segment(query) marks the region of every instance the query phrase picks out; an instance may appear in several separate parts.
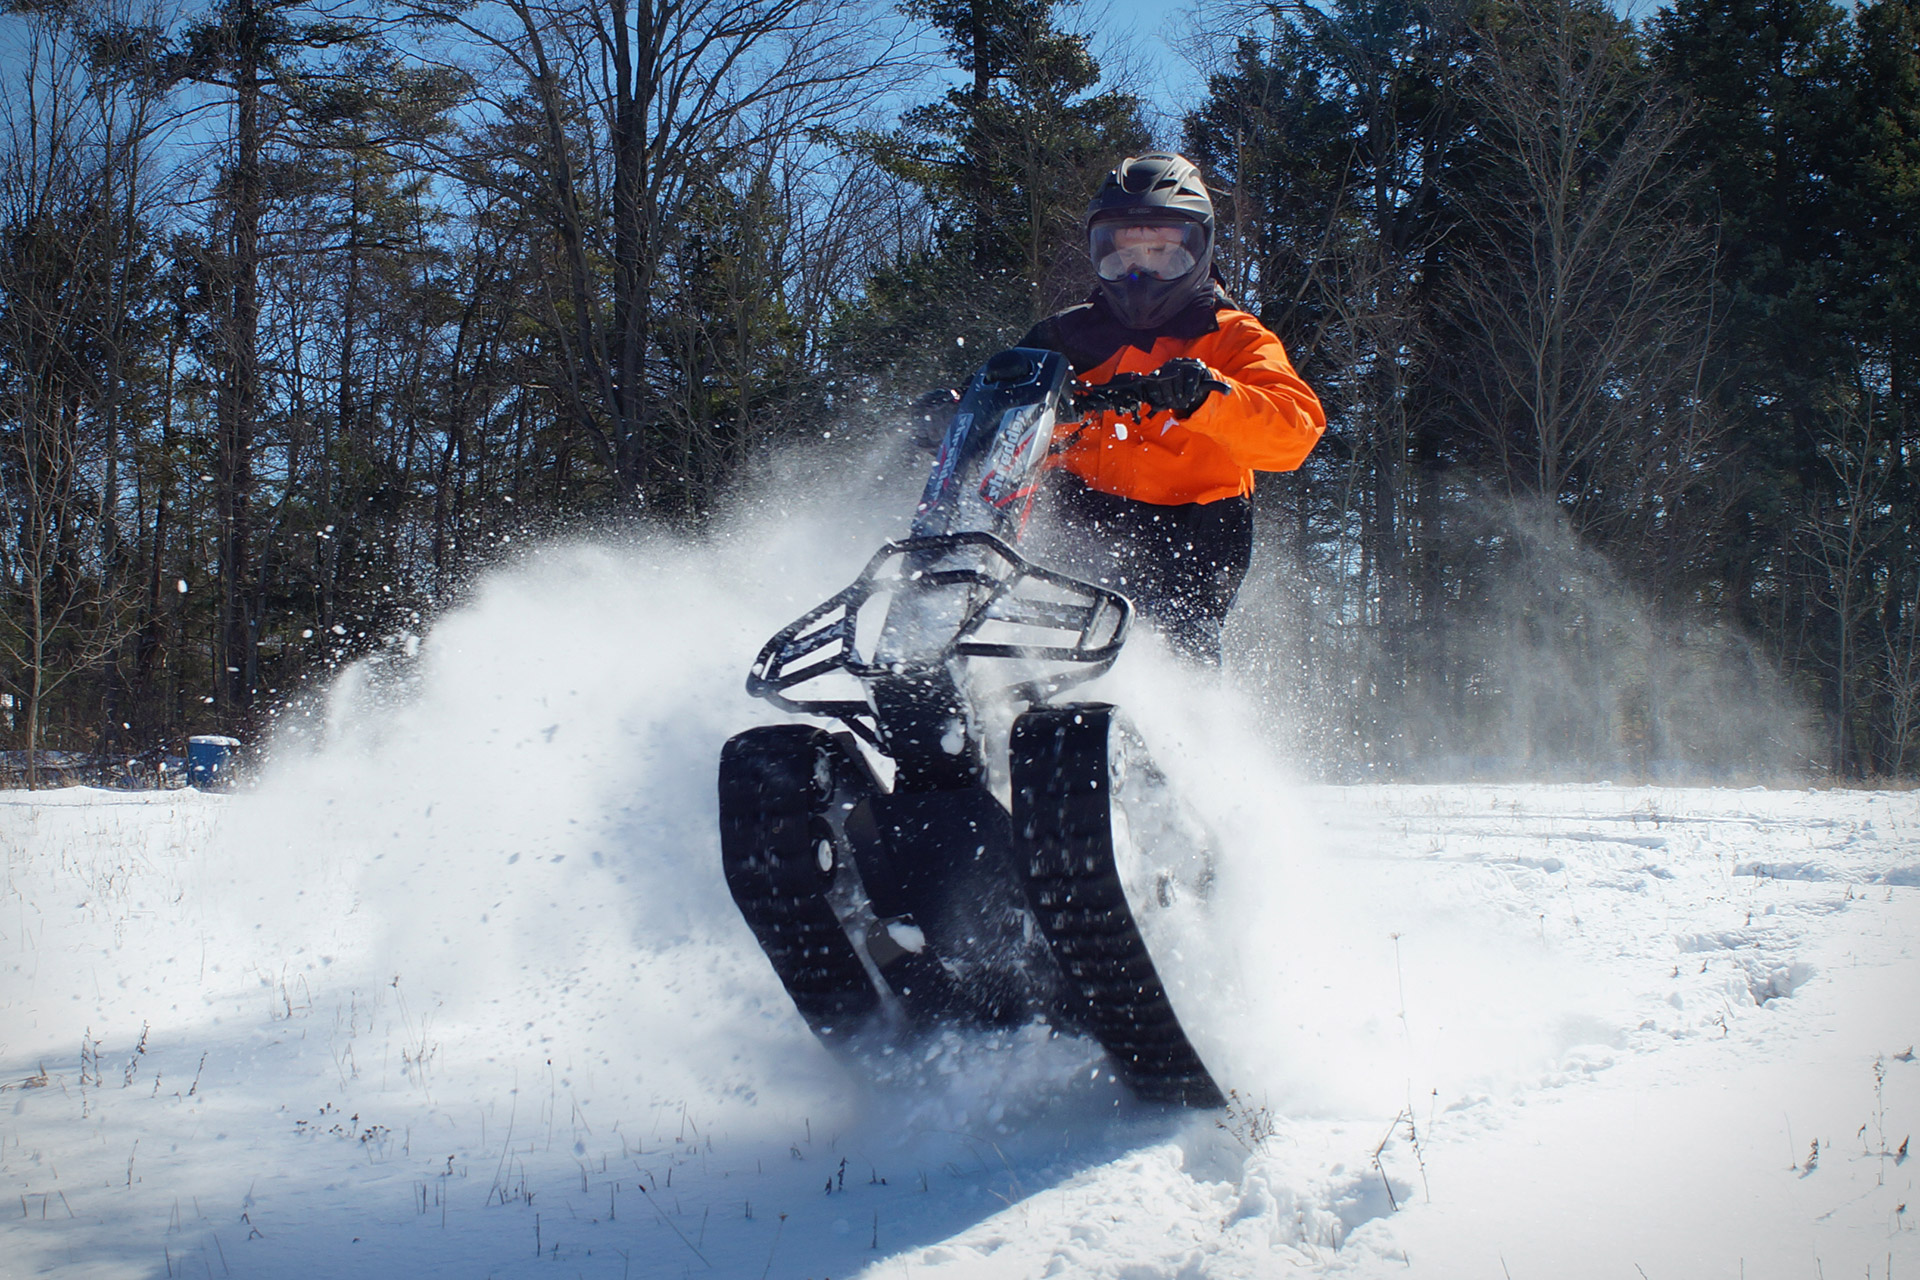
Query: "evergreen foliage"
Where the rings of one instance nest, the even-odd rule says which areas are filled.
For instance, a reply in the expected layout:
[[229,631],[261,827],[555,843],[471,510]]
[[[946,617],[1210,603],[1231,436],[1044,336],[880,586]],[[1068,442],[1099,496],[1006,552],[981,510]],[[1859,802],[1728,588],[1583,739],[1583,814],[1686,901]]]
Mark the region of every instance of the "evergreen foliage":
[[910,107],[893,131],[865,131],[850,139],[857,154],[915,193],[931,223],[931,234],[874,274],[866,289],[843,305],[833,338],[842,376],[890,373],[889,385],[910,395],[934,385],[958,386],[985,355],[1016,340],[1034,321],[1081,298],[1092,287],[1083,244],[1085,203],[1116,158],[1150,146],[1138,95],[1105,87],[1085,36],[1062,30],[1055,21],[1058,0],[916,0],[907,11],[929,22],[940,35],[952,65],[965,78],[938,100]]

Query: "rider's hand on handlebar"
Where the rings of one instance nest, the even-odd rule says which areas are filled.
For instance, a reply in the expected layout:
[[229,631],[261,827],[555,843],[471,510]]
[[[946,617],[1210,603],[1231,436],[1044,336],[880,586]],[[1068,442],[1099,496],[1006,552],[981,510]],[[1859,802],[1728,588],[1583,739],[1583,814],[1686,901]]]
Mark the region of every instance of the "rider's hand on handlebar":
[[1143,407],[1155,411],[1167,411],[1182,419],[1198,409],[1211,394],[1229,392],[1230,387],[1199,360],[1185,357],[1170,360],[1151,373],[1121,373],[1098,385],[1074,384],[1073,407],[1079,415],[1102,411],[1129,412]]
[[1190,416],[1216,391],[1224,391],[1228,388],[1202,361],[1187,356],[1166,361],[1152,376],[1162,382],[1163,388],[1154,407],[1167,409],[1179,418]]

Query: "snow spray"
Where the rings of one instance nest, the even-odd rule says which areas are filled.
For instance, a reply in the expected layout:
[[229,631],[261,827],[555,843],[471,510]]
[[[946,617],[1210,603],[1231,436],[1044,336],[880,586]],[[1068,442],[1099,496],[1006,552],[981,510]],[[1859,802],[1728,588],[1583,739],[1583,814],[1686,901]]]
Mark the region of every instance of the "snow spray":
[[[564,1043],[578,1064],[645,1096],[773,1101],[820,1110],[859,1105],[862,1088],[813,1043],[727,896],[717,854],[714,767],[726,737],[778,714],[742,692],[744,670],[767,635],[843,585],[912,508],[907,468],[868,458],[835,474],[777,475],[700,542],[653,534],[542,543],[488,575],[418,641],[404,638],[346,671],[306,719],[290,718],[259,788],[233,814],[224,866],[231,906],[293,963],[409,993],[415,1017],[492,1030],[503,1053],[539,1056]],[[1275,745],[1284,740],[1232,678],[1184,671],[1143,627],[1113,673],[1084,692],[1123,706],[1194,812],[1217,834],[1217,884],[1208,904],[1182,917],[1165,964],[1183,1021],[1227,1088],[1281,1111],[1396,1111],[1410,1092],[1500,1076],[1550,1057],[1579,983],[1525,950],[1527,921],[1491,920],[1472,902],[1432,902],[1377,871],[1336,822],[1342,796],[1301,785]],[[974,1113],[1010,1088],[1039,1093],[1099,1056],[1041,1034],[949,1039],[906,1084],[949,1090],[949,1113]],[[1451,975],[1444,991],[1425,979],[1430,968]]]

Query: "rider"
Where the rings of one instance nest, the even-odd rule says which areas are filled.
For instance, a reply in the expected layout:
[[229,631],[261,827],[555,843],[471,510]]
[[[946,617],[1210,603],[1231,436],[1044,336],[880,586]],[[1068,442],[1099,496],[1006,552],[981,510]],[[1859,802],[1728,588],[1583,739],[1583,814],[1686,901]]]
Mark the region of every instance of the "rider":
[[1076,378],[1095,385],[1121,374],[1165,370],[1177,389],[1172,410],[1093,414],[1069,435],[1056,462],[1065,472],[1056,488],[1055,510],[1071,532],[1090,542],[1097,576],[1123,590],[1180,654],[1208,666],[1220,663],[1220,631],[1251,560],[1253,471],[1288,471],[1299,467],[1324,431],[1325,417],[1316,395],[1295,372],[1279,339],[1227,295],[1213,266],[1214,212],[1197,167],[1177,154],[1153,153],[1123,160],[1108,176],[1088,207],[1088,236],[1098,287],[1088,301],[1043,319],[1018,344],[1064,353]]

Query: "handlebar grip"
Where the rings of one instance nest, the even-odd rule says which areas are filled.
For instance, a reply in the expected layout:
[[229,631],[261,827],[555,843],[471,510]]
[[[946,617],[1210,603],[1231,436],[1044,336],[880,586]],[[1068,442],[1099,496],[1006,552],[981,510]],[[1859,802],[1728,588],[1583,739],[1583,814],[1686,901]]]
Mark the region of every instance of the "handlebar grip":
[[[1143,406],[1156,411],[1179,411],[1183,406],[1172,402],[1178,390],[1174,376],[1161,371],[1148,373],[1121,373],[1099,385],[1074,384],[1071,401],[1072,412],[1077,416],[1100,410],[1125,411]],[[1231,394],[1231,385],[1216,377],[1207,377],[1197,384],[1201,401],[1211,394]]]

